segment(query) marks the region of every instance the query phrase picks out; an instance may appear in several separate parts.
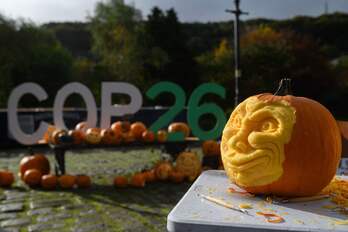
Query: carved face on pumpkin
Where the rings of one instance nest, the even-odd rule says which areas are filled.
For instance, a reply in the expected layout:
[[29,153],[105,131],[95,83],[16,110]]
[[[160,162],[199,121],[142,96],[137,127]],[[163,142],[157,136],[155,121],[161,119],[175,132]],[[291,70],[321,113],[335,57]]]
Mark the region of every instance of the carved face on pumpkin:
[[226,125],[223,135],[221,148],[224,154],[223,159],[225,167],[230,178],[242,186],[249,186],[266,185],[278,179],[283,173],[283,169],[282,164],[285,159],[284,150],[284,145],[290,141],[294,124],[296,120],[295,109],[289,105],[286,101],[279,101],[271,103],[259,100],[257,97],[251,97],[242,103],[235,109]]
[[102,131],[98,128],[89,128],[86,132],[85,137],[85,141],[90,144],[97,144],[101,141],[101,137],[100,132]]

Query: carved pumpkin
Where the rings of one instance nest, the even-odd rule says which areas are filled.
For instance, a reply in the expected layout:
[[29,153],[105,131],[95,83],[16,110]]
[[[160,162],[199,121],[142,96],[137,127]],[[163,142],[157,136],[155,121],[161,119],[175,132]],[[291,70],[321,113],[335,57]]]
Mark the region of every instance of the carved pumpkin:
[[291,197],[296,196],[310,196],[316,194],[328,184],[334,176],[339,163],[341,152],[341,139],[339,129],[334,118],[326,108],[317,102],[307,98],[288,95],[284,96],[277,96],[270,94],[261,94],[247,99],[234,110],[224,129],[221,144],[222,159],[227,174],[231,180],[251,193],[260,193]]
[[88,127],[87,122],[83,121],[85,122],[81,122],[79,123],[75,126],[75,130],[82,131],[84,133],[87,131]]
[[76,178],[76,184],[78,188],[90,188],[91,186],[91,178],[89,176],[85,175],[77,175]]
[[73,141],[73,144],[78,144],[76,145],[83,143],[84,139],[84,132],[83,132],[80,130],[70,130],[68,133],[68,135],[72,137]]
[[121,134],[119,134],[115,132],[111,129],[103,129],[101,132],[101,142],[104,144],[119,144],[121,141]]
[[168,128],[168,133],[181,132],[183,133],[185,138],[189,136],[190,134],[190,130],[189,126],[185,123],[181,122],[173,122],[175,123],[171,123]]
[[158,142],[163,143],[163,142],[167,141],[167,137],[168,135],[167,131],[163,130],[159,130],[158,132],[157,130],[157,135],[156,137]]
[[12,172],[6,171],[0,171],[0,187],[9,187],[13,184],[15,179],[14,180],[14,176]]
[[116,133],[118,134],[125,133],[130,131],[131,123],[128,121],[118,121],[116,122],[111,125],[111,129]]
[[131,179],[131,183],[130,181],[131,186],[136,187],[144,187],[146,182],[146,178],[144,174],[142,173],[137,173],[133,175]]
[[34,169],[39,170],[42,175],[48,174],[50,171],[50,165],[48,160],[44,155],[40,154],[34,154],[36,155],[27,156],[21,159],[19,166],[20,171],[19,174],[21,179],[23,179],[24,174],[27,170],[32,169]]
[[180,172],[182,172],[187,178],[188,176],[188,180],[191,181],[195,180],[197,178],[201,171],[201,162],[198,157],[196,153],[192,152],[183,152],[181,153],[180,153],[176,160],[176,169]]
[[41,178],[41,187],[48,190],[51,190],[56,188],[58,181],[58,180],[57,176],[49,174],[47,175],[43,175]]
[[146,126],[141,122],[135,122],[131,124],[131,126],[130,130],[134,136],[136,140],[140,140],[142,139],[142,135],[146,130]]
[[220,145],[217,141],[211,140],[207,140],[202,143],[202,150],[204,155],[209,156],[216,156],[220,155]]
[[67,131],[59,129],[56,129],[51,135],[50,142],[53,144],[59,144],[63,143],[61,142],[61,138],[62,136],[66,136],[67,135]]
[[148,143],[156,141],[155,140],[155,136],[154,132],[147,130],[143,132],[142,135],[142,139],[144,142],[148,142]]
[[41,182],[42,173],[39,170],[35,169],[30,169],[26,171],[25,172],[23,176],[23,180],[28,186],[33,187],[39,186]]
[[66,174],[64,175],[63,175],[58,178],[58,182],[61,188],[66,189],[71,189],[75,186],[76,182],[76,177],[71,175]]
[[170,174],[173,169],[173,167],[171,163],[167,162],[162,162],[158,164],[155,170],[155,172],[157,179],[162,180],[166,180],[168,179]]
[[113,182],[115,187],[118,187],[123,188],[128,186],[128,181],[127,177],[123,176],[117,176],[115,177]]
[[175,183],[179,183],[183,182],[183,181],[185,178],[185,174],[175,169],[171,171],[170,174],[169,178],[171,181]]
[[85,139],[86,143],[94,145],[99,144],[101,140],[101,133],[100,135],[101,131],[100,128],[90,128],[86,131],[85,135]]

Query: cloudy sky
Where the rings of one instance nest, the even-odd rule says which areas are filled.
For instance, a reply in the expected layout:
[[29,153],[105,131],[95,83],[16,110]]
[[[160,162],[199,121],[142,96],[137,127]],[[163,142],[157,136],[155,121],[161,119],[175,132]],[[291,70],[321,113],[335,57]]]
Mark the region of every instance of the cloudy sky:
[[[85,21],[87,15],[93,14],[95,3],[102,0],[0,0],[0,13],[12,18],[20,18],[29,19],[36,23],[43,23],[51,21]],[[249,12],[249,16],[244,16],[244,19],[250,18],[263,17],[280,19],[292,17],[296,15],[319,15],[323,13],[325,8],[325,1],[329,2],[329,12],[338,11],[348,12],[348,0],[241,0],[242,9]],[[226,8],[233,8],[233,0],[124,0],[128,3],[131,3],[141,10],[145,17],[153,6],[158,6],[164,9],[175,7],[181,21],[214,21],[229,20],[232,16],[224,12]]]

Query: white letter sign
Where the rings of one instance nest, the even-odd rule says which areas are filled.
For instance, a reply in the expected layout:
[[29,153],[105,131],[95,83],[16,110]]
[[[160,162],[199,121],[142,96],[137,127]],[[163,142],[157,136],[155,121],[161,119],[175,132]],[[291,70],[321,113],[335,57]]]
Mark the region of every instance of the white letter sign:
[[8,128],[10,132],[15,139],[19,142],[26,145],[34,144],[43,137],[44,134],[48,127],[48,124],[45,122],[40,123],[39,129],[35,133],[31,134],[27,134],[23,132],[21,128],[18,120],[17,109],[18,103],[22,96],[29,93],[36,97],[40,102],[48,98],[46,91],[42,87],[37,84],[33,83],[25,83],[16,87],[11,93],[8,100],[8,113],[7,117],[8,123]]

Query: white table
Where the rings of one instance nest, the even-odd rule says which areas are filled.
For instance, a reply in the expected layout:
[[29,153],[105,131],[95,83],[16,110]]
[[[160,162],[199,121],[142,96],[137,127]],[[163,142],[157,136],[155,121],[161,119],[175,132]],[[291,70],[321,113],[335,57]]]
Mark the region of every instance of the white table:
[[[227,231],[231,232],[236,231],[240,232],[253,231],[318,231],[322,232],[331,231],[348,231],[348,225],[339,225],[334,221],[348,219],[348,217],[326,207],[329,205],[335,205],[328,199],[324,199],[316,201],[296,203],[283,203],[275,204],[267,203],[264,198],[258,197],[253,197],[229,192],[226,190],[230,187],[237,188],[228,179],[224,171],[219,171],[213,170],[202,173],[200,177],[196,180],[188,191],[169,214],[167,220],[167,228],[170,232],[187,231],[197,232],[216,231],[222,232]],[[252,205],[253,209],[248,209],[249,215],[226,208],[202,198],[198,193],[222,199],[226,202],[231,203],[237,206],[242,203],[247,203]],[[285,221],[281,223],[270,223],[266,221],[265,217],[255,214],[260,211],[271,211],[283,217]]]

